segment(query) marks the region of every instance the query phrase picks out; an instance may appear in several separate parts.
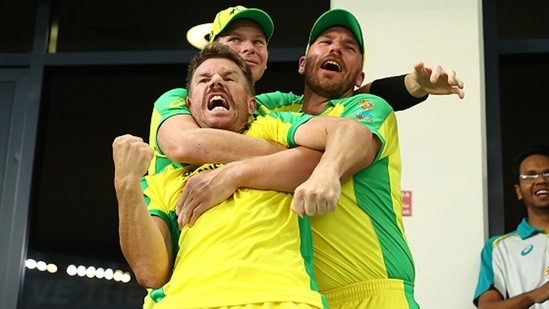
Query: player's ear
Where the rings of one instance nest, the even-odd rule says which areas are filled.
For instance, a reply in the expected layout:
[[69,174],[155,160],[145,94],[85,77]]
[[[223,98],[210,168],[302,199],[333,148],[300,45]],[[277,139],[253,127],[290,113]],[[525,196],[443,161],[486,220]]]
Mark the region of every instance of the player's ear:
[[523,196],[519,185],[517,184],[514,185],[516,195],[518,200],[522,200],[523,198]]
[[299,60],[298,72],[300,75],[304,75],[305,70],[304,65],[305,67],[305,62],[306,58],[305,56],[301,56]]
[[365,73],[362,71],[357,78],[357,80],[355,81],[355,85],[358,89],[361,86],[365,78]]
[[248,114],[252,116],[256,108],[257,103],[256,102],[255,97],[249,97],[248,102]]

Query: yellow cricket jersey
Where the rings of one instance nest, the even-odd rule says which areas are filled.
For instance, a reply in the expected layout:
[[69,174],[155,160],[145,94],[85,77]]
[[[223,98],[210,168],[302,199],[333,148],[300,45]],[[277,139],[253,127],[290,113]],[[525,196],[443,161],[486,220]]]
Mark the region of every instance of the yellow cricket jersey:
[[[330,101],[320,114],[354,119],[364,124],[380,139],[382,145],[378,155],[369,167],[359,172],[342,184],[342,196],[335,212],[326,215],[311,217],[315,260],[315,275],[321,292],[372,280],[395,279],[402,280],[402,289],[408,291],[415,281],[415,272],[413,260],[405,235],[402,214],[402,202],[400,182],[401,168],[397,121],[393,109],[382,99],[372,95],[356,95],[349,98]],[[277,98],[276,93],[257,103],[265,109],[290,110],[298,111],[301,107],[302,98],[297,98],[293,103],[280,106],[279,102],[288,100],[287,94],[282,94]]]
[[[371,129],[373,134],[381,140],[382,147],[375,161],[366,169],[356,174],[342,185],[342,198],[335,212],[324,216],[315,216],[311,218],[313,232],[315,263],[315,273],[320,291],[329,291],[353,286],[360,283],[388,279],[402,282],[402,290],[406,293],[409,303],[414,307],[413,292],[415,273],[413,259],[406,240],[402,216],[402,200],[400,190],[401,164],[397,122],[393,110],[383,99],[372,95],[356,95],[350,98],[330,101],[322,114],[350,118],[359,121]],[[255,114],[263,115],[278,111],[301,111],[303,97],[289,93],[276,92],[256,96],[258,107]],[[175,89],[163,95],[164,99],[155,103],[156,123],[151,122],[151,139],[162,122],[173,114],[189,114],[184,102],[180,100],[181,104],[172,103],[174,109],[168,108],[170,102],[176,102],[177,96],[182,90]],[[170,162],[161,162],[154,167],[158,170]]]
[[[309,218],[300,218],[290,210],[291,194],[268,190],[239,189],[230,199],[205,212],[192,228],[184,227],[178,239],[173,275],[163,290],[163,297],[153,308],[193,308],[216,307],[267,302],[291,302],[308,304],[314,308],[323,308],[326,300],[318,293],[313,273],[313,260],[312,238]],[[205,169],[216,168],[215,164],[207,164],[189,173],[183,173],[184,169],[169,165],[161,172],[145,178],[143,187],[150,214],[165,219],[174,237],[175,205],[186,179]],[[254,121],[247,134],[258,136],[270,136],[291,145],[293,141],[293,133],[298,125],[308,120],[310,116],[286,113]]]

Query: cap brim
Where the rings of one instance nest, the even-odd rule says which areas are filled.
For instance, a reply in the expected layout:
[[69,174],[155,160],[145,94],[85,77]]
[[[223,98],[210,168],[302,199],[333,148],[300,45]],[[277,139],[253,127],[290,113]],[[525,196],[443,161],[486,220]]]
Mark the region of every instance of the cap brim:
[[207,23],[203,24],[197,25],[187,31],[186,37],[188,42],[194,47],[199,49],[203,49],[206,45],[210,43],[207,37],[209,35],[212,28],[212,23]]

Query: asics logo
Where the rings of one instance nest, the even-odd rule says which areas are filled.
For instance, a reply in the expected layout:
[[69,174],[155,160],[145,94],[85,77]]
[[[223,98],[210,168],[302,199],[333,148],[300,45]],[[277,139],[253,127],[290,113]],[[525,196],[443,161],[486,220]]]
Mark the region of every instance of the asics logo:
[[533,245],[529,244],[531,245],[526,246],[521,252],[521,255],[524,256],[528,255],[533,249]]

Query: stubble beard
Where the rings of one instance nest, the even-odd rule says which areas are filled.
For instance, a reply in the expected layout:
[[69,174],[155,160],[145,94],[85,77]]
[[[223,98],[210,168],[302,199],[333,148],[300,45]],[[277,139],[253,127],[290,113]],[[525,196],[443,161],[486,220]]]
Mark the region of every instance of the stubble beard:
[[331,99],[336,99],[344,97],[347,93],[349,89],[354,89],[354,83],[344,81],[341,84],[341,80],[339,77],[333,78],[327,78],[322,76],[322,72],[318,68],[315,72],[316,67],[305,65],[305,82],[306,86],[314,92],[326,98]]

